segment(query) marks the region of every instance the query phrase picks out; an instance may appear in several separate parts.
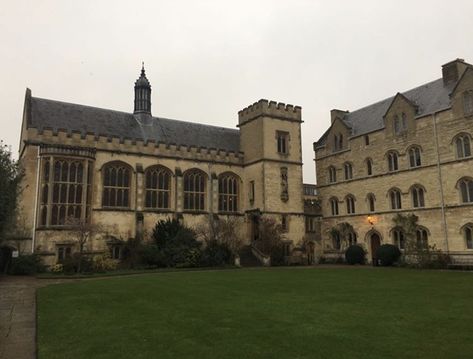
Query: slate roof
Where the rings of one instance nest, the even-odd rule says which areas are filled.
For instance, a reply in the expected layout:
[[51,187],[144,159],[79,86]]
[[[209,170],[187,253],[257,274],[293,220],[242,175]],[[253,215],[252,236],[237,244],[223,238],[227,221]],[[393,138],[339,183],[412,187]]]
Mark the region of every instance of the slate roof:
[[[449,96],[455,84],[445,86],[442,78],[436,80],[402,93],[410,101],[417,106],[417,117],[424,116],[443,109],[449,108],[451,105]],[[383,117],[390,106],[395,96],[391,97],[346,114],[342,120],[351,128],[352,136],[360,135],[384,128],[384,119]],[[328,130],[316,143],[317,146],[324,145]]]
[[149,117],[144,121],[140,121],[141,115],[134,115],[129,113],[39,98],[31,96],[31,115],[28,127],[33,127],[39,130],[50,129],[57,131],[61,129],[70,132],[75,131],[79,132],[84,136],[88,133],[110,137],[117,137],[122,140],[126,139],[161,142],[171,144],[221,149],[228,151],[239,152],[239,130],[163,118],[157,117]]

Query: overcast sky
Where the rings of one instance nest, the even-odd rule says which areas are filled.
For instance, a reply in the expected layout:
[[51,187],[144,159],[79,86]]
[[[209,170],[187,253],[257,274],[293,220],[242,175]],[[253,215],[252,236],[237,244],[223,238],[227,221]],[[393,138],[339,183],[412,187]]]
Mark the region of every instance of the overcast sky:
[[305,182],[315,182],[312,142],[318,139],[330,124],[329,110],[333,108],[353,110],[441,77],[441,65],[458,57],[473,63],[473,0],[354,1],[329,0],[307,1],[226,1],[222,0],[176,1],[41,1],[0,0],[0,137],[17,152],[25,89],[29,86],[34,96],[130,112],[133,108],[133,86],[143,60],[152,86],[153,115],[235,128],[238,110],[262,98],[301,106],[303,113],[303,153]]

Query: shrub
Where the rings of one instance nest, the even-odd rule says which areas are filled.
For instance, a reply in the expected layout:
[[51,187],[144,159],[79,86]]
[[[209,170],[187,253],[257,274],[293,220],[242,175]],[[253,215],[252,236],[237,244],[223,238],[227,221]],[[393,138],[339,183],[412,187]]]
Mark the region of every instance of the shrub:
[[139,248],[138,253],[140,257],[142,264],[148,267],[161,267],[165,266],[165,262],[163,253],[159,249],[156,245],[144,245]]
[[284,249],[281,242],[281,244],[273,246],[270,252],[271,266],[282,266],[286,264],[285,257]]
[[201,243],[195,239],[195,235],[193,231],[185,227],[182,227],[175,236],[175,237],[167,241],[163,249],[162,247],[164,263],[168,266],[177,266],[181,267],[192,266],[190,262],[191,257],[195,257],[196,253],[195,251],[198,250],[200,251]]
[[108,252],[101,255],[94,256],[93,261],[93,271],[96,272],[104,272],[116,270],[118,265],[118,261],[111,258],[110,253],[109,254]]
[[166,220],[162,220],[158,221],[153,230],[152,237],[156,244],[159,249],[164,248],[169,241],[176,237],[176,236],[181,229],[186,228],[176,219],[172,219],[167,218]]
[[215,266],[223,266],[232,263],[233,258],[232,251],[224,243],[220,243],[216,240],[208,241],[206,246],[202,252],[201,261],[201,265],[210,267]]
[[45,266],[42,263],[40,256],[36,254],[31,254],[29,255],[22,255],[16,258],[12,258],[11,264],[9,269],[9,273],[15,275],[30,275],[42,272],[45,270]]
[[89,273],[93,271],[93,263],[92,259],[86,256],[82,255],[82,256],[78,253],[74,253],[71,257],[67,258],[62,262],[63,268],[64,273],[70,274],[78,272],[79,266],[79,261],[81,262],[80,271],[82,273]]
[[381,265],[386,266],[390,266],[392,265],[400,259],[401,253],[397,246],[395,246],[391,244],[383,244],[377,249],[376,253],[376,257],[381,263]]
[[347,263],[352,265],[357,264],[364,264],[365,262],[365,257],[366,253],[364,249],[361,246],[357,245],[352,245],[347,248],[347,249],[345,253],[345,258]]

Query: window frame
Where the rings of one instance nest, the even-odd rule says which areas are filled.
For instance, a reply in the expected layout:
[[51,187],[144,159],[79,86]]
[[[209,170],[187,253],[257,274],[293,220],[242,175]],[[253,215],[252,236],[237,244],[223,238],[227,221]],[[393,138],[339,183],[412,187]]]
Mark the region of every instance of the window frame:
[[235,213],[239,211],[239,202],[240,186],[240,179],[235,173],[231,172],[224,172],[218,176],[218,211],[226,213]]
[[352,195],[347,195],[345,199],[346,205],[347,214],[354,214],[356,213],[355,200],[354,196]]
[[462,177],[457,183],[457,187],[459,191],[460,199],[460,203],[465,204],[472,204],[473,202],[473,179],[472,179],[468,177]]
[[349,180],[353,179],[353,167],[351,163],[347,162],[345,162],[344,165],[344,176],[345,180]]
[[281,155],[289,155],[289,133],[290,132],[277,130],[276,133],[276,140],[277,144],[276,149],[277,149],[277,153]]
[[454,141],[455,155],[457,159],[461,159],[468,158],[472,156],[471,143],[471,137],[467,134],[463,133],[458,135],[454,138]]
[[[143,178],[144,184],[144,207],[148,210],[168,210],[171,208],[172,184],[173,175],[170,169],[161,165],[157,165],[146,168]],[[149,178],[148,176],[152,176],[156,172],[156,186],[153,186],[153,177]],[[163,184],[167,184],[167,187],[160,188],[160,178],[162,178]],[[152,205],[154,200],[156,205]],[[159,205],[161,202],[163,205]]]
[[330,166],[328,169],[329,175],[329,183],[336,183],[337,181],[337,172],[335,167],[334,166]]
[[401,210],[402,208],[402,194],[400,190],[396,188],[393,188],[388,191],[388,193],[390,202],[390,206],[391,210]]
[[412,207],[415,208],[425,208],[425,190],[422,186],[418,185],[413,185],[415,186],[412,186],[410,191],[411,193]]
[[473,115],[473,90],[468,90],[463,93],[463,107],[464,115],[467,116]]
[[[208,177],[206,173],[201,170],[196,168],[192,168],[183,173],[183,210],[191,212],[201,212],[206,211],[207,205],[207,183]],[[190,182],[191,178],[193,178],[192,183]]]
[[397,152],[395,151],[390,151],[387,153],[388,167],[388,172],[397,172],[399,169],[399,156]]
[[[120,161],[113,161],[104,164],[101,169],[102,175],[102,199],[101,197],[102,208],[109,209],[130,209],[131,207],[132,185],[134,172],[131,166],[124,162]],[[121,169],[123,172],[122,185],[119,185],[119,172]],[[106,171],[113,168],[116,170],[115,178],[112,177],[112,171],[109,175]],[[112,205],[111,196],[113,193],[115,198],[115,203]],[[118,205],[119,195],[121,198],[121,205]],[[111,177],[107,181],[107,174]],[[115,184],[111,184],[114,179]]]
[[332,216],[338,216],[339,214],[339,207],[338,202],[339,204],[338,198],[334,197],[333,197],[329,200],[331,209]]
[[412,168],[417,168],[422,166],[421,150],[419,146],[413,146],[408,150],[409,158],[409,167]]

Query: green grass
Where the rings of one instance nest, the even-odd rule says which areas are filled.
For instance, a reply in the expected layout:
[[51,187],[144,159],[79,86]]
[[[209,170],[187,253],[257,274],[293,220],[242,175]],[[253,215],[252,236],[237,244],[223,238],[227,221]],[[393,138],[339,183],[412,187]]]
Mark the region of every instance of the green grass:
[[359,268],[297,269],[273,269],[162,273],[93,280],[51,286],[40,289],[38,295],[38,346],[40,359],[69,358],[143,358],[204,359],[223,358],[364,358],[384,359],[389,358],[473,358],[473,273]]

